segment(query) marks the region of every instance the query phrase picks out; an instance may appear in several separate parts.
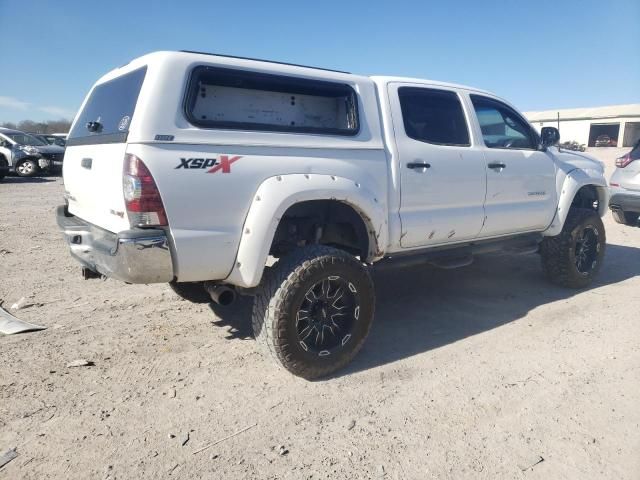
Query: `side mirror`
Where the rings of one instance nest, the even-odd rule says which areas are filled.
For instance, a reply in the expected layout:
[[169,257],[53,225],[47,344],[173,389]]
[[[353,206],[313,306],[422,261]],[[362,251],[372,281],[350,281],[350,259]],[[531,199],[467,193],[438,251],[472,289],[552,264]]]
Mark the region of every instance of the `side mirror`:
[[558,144],[560,138],[560,134],[557,128],[553,127],[543,127],[541,130],[541,139],[543,147],[547,147],[552,146]]

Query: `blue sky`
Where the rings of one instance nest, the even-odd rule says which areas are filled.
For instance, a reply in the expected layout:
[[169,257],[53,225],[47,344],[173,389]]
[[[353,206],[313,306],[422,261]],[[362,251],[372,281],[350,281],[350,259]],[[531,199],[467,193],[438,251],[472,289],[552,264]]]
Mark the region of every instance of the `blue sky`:
[[71,118],[94,81],[105,72],[149,51],[188,49],[278,60],[345,70],[362,74],[384,74],[422,77],[471,85],[492,91],[516,104],[522,110],[537,110],[640,102],[640,0],[580,1],[576,0],[496,1],[340,1],[197,1],[165,2],[0,0],[0,121],[37,120]]

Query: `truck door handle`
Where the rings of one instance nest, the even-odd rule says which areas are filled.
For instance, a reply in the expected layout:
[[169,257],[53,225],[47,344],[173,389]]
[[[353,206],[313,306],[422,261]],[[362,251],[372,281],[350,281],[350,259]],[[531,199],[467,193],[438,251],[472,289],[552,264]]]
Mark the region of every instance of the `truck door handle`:
[[489,163],[488,166],[488,168],[493,169],[502,169],[506,168],[506,164],[504,163]]
[[432,166],[428,163],[424,162],[411,162],[407,163],[407,168],[412,169],[427,169],[431,167]]
[[92,167],[92,158],[83,158],[81,161],[81,167],[88,169],[91,169]]

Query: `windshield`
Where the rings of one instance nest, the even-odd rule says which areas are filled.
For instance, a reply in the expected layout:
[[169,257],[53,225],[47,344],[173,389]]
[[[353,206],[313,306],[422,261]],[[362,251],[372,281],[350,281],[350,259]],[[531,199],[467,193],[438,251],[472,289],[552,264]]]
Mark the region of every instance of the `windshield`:
[[15,142],[20,145],[40,146],[47,145],[47,143],[41,140],[34,136],[24,133],[6,133],[5,135],[12,139]]

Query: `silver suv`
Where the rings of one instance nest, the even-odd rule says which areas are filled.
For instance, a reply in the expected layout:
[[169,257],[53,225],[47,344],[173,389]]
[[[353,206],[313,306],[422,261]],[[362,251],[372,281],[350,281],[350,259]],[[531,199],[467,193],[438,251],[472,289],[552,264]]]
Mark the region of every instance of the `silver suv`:
[[32,135],[16,130],[0,127],[0,178],[11,172],[23,177],[29,177],[37,175],[43,171],[61,170],[65,149],[57,145],[50,145],[46,142]]
[[616,160],[616,169],[610,180],[610,191],[611,195],[609,204],[616,222],[627,225],[637,226],[640,218],[640,139],[630,152]]

